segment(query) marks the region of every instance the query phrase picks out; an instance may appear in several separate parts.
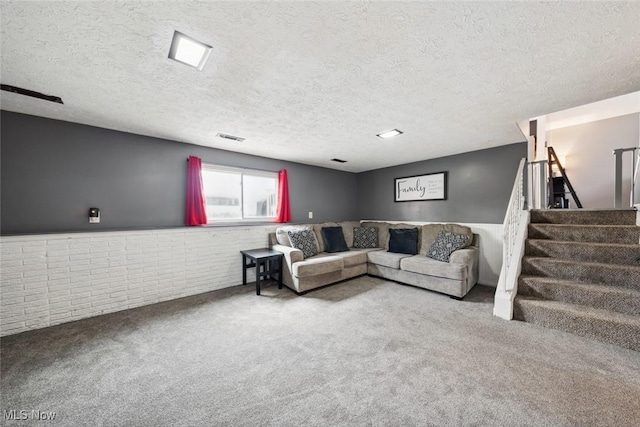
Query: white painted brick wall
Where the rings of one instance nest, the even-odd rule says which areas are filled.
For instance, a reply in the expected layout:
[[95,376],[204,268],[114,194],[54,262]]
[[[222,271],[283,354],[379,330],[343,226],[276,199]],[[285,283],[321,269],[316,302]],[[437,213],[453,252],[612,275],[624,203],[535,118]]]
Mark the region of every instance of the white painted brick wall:
[[[192,228],[161,230],[59,234],[0,237],[0,335],[7,335],[163,301],[242,284],[242,274],[240,250],[266,247],[268,233],[275,231],[276,225],[259,226]],[[256,273],[248,271],[249,277]]]
[[[61,234],[0,237],[0,335],[2,336],[108,313],[238,285],[242,283],[241,250],[266,247],[268,233],[275,231],[276,225],[259,226],[191,228],[162,230]],[[480,283],[493,286],[497,284],[502,262],[502,224],[464,224],[480,235]],[[255,272],[251,270],[247,272],[251,281]]]

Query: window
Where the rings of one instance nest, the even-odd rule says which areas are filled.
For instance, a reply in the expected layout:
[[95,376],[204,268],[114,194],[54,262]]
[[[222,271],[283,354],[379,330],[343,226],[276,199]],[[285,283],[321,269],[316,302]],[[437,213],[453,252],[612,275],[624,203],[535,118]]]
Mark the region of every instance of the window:
[[275,221],[278,195],[278,174],[273,172],[266,172],[225,167],[207,164],[203,164],[202,173],[204,192],[208,222],[212,223],[228,221]]

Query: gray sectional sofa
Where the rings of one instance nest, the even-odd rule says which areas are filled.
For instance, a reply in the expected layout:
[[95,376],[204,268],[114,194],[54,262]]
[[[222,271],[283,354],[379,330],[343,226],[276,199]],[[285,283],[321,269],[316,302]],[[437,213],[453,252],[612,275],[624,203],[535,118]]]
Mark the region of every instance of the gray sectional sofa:
[[[310,290],[362,275],[367,274],[443,293],[456,298],[463,298],[477,282],[479,261],[478,236],[472,233],[470,228],[455,224],[437,224],[415,225],[399,223],[346,221],[344,222],[282,226],[268,236],[271,248],[284,253],[283,282],[286,286],[298,293],[305,293]],[[452,252],[448,263],[427,257],[427,252],[441,231],[467,235],[468,239],[465,246]],[[389,238],[391,229],[409,229],[417,228],[417,255],[389,252]],[[288,232],[295,232],[305,229],[310,230],[315,238],[315,243],[318,254],[305,258],[302,250],[292,247]],[[326,253],[322,233],[322,227],[341,227],[348,250],[339,252]],[[354,248],[354,230],[358,227],[377,227],[378,245],[374,248]]]

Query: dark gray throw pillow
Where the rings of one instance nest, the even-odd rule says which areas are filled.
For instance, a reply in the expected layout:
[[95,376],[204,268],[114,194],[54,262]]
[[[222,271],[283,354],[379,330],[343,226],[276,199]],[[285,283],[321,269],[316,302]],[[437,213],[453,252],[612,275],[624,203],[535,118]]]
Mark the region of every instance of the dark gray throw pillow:
[[287,231],[291,244],[293,248],[301,250],[305,259],[314,256],[318,254],[318,248],[315,236],[314,237],[313,231],[307,229],[296,231]]
[[417,228],[407,228],[403,229],[389,229],[390,236],[389,241],[389,252],[416,255],[418,252],[417,248],[418,232]]
[[353,247],[361,249],[370,248],[378,248],[378,227],[354,227],[354,240]]
[[324,243],[325,251],[329,253],[348,251],[350,251],[346,243],[344,236],[343,231],[341,226],[334,226],[332,227],[322,227],[321,233],[322,237]]
[[465,246],[468,240],[468,236],[447,231],[440,231],[437,238],[428,250],[426,256],[433,259],[444,262],[449,262],[451,253],[452,253],[456,250]]

